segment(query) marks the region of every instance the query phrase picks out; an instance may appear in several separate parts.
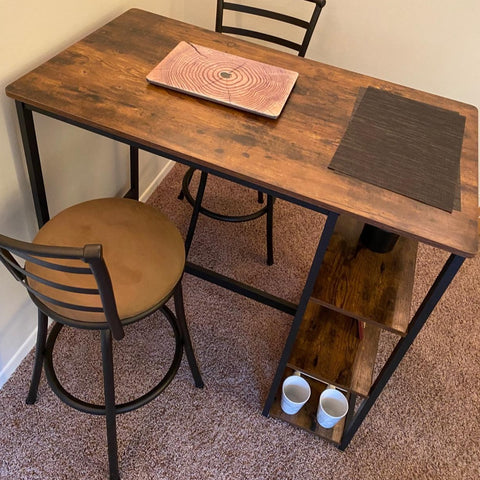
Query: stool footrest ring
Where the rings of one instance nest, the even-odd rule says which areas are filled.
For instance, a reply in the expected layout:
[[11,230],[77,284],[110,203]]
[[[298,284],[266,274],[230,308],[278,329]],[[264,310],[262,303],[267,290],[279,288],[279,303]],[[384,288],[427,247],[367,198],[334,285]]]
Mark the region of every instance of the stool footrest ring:
[[[199,212],[204,215],[219,221],[238,223],[254,220],[266,214],[268,206],[266,205],[260,209],[249,214],[241,215],[228,215],[215,212],[204,207],[200,206]],[[195,203],[195,199],[189,190],[189,186],[192,178],[196,170],[194,167],[190,167],[184,175],[182,183],[182,194],[193,207]]]
[[[95,415],[106,415],[105,405],[100,405],[87,402],[76,397],[65,389],[58,379],[53,366],[53,349],[59,333],[64,325],[58,322],[54,324],[48,337],[44,354],[44,367],[48,383],[56,395],[65,403],[73,408],[83,412]],[[167,318],[173,330],[175,338],[175,352],[170,366],[167,372],[157,385],[143,395],[133,400],[115,406],[115,413],[118,414],[129,412],[141,407],[153,400],[166,388],[176,375],[182,359],[183,351],[183,346],[182,337],[173,314],[169,309],[161,307],[161,309]]]

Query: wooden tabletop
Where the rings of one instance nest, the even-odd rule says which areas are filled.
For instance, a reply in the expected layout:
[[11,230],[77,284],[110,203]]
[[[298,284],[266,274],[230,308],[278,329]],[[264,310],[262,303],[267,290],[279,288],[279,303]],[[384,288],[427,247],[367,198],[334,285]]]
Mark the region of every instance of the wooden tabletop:
[[[292,200],[299,200],[313,206],[351,215],[361,220],[467,257],[477,253],[478,153],[477,109],[469,105],[260,46],[133,8],[6,87],[7,95],[34,107],[156,150],[270,190]],[[359,90],[370,86],[379,88],[416,100],[458,112],[467,119],[460,163],[461,189],[461,211],[447,212],[330,170],[328,166],[348,125]],[[279,119],[269,119],[149,84],[146,75],[182,40],[298,72],[298,79]]]

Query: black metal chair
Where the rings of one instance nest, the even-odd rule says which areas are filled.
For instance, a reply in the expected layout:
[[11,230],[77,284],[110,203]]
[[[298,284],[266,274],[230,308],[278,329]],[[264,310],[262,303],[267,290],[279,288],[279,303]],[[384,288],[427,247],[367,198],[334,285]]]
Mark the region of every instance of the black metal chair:
[[[261,1],[254,1],[247,5],[239,3],[217,0],[216,20],[215,29],[218,32],[254,38],[273,44],[282,46],[292,50],[302,57],[305,55],[320,14],[327,0],[294,0],[299,4],[314,3],[310,17],[306,19],[292,16],[276,11],[268,10],[250,5],[254,3],[261,4]],[[255,212],[243,215],[228,215],[215,212],[202,206],[202,202],[207,180],[207,173],[202,171],[195,199],[189,190],[189,186],[196,169],[192,167],[185,173],[182,183],[182,189],[178,199],[186,198],[190,204],[194,207],[185,243],[187,254],[191,245],[199,214],[202,214],[217,220],[231,222],[244,222],[254,220],[266,214],[267,244],[267,265],[273,265],[273,211],[274,197],[267,195],[267,200],[265,205]],[[274,35],[265,31],[265,25],[262,24],[262,30],[256,24],[249,29],[236,26],[226,25],[224,12],[228,10],[237,13],[247,24],[249,20],[264,18],[272,20],[278,24],[291,25],[304,34],[299,42]],[[263,193],[258,191],[258,203],[264,203]]]
[[[110,479],[119,479],[116,426],[116,415],[134,410],[156,398],[174,378],[180,365],[184,348],[197,387],[204,387],[194,354],[185,318],[181,285],[185,261],[184,243],[180,232],[167,218],[156,209],[135,200],[116,198],[93,200],[76,205],[61,212],[43,226],[32,243],[15,240],[0,234],[0,260],[17,280],[21,282],[38,308],[38,328],[35,361],[27,403],[35,403],[43,365],[49,385],[62,401],[83,412],[106,417]],[[173,329],[175,349],[168,371],[155,387],[138,398],[118,405],[115,400],[112,347],[112,339],[121,340],[124,336],[124,327],[138,321],[160,309]],[[64,326],[100,330],[105,405],[88,403],[75,397],[61,385],[54,370],[52,355],[58,334]],[[173,294],[176,316],[165,304]],[[47,338],[48,316],[56,321]]]

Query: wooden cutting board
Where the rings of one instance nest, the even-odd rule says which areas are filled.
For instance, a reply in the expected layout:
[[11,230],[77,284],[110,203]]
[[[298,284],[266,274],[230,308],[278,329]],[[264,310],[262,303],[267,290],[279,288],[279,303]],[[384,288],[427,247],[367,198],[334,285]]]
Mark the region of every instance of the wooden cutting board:
[[147,75],[147,79],[150,83],[222,104],[254,113],[271,118],[278,118],[298,77],[298,73],[278,67],[255,61],[182,41]]

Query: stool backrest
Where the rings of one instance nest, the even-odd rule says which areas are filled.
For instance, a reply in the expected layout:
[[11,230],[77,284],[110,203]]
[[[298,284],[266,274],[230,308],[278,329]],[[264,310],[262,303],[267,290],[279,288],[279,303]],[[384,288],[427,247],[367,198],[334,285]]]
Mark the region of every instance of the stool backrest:
[[[59,307],[64,311],[79,311],[103,314],[116,340],[123,338],[124,333],[117,309],[110,276],[102,254],[102,246],[98,244],[87,245],[80,247],[46,246],[20,241],[0,234],[0,260],[14,277],[18,281],[27,289],[33,301],[39,309],[52,318],[59,321],[75,325],[80,325],[75,319],[57,312],[54,306]],[[74,293],[70,298],[85,299],[79,302],[72,303],[64,299],[70,293]],[[22,266],[15,257],[23,259]],[[90,283],[85,277],[91,276]],[[66,275],[58,275],[59,271]],[[89,286],[85,287],[86,281]]]
[[[260,4],[260,1],[250,1],[249,5],[221,0],[217,0],[216,23],[215,30],[218,32],[239,35],[262,40],[271,43],[284,46],[297,52],[298,56],[304,57],[320,14],[327,0],[293,0],[292,3],[314,3],[313,12],[309,18],[300,18],[277,11],[251,6],[252,3]],[[258,27],[246,28],[224,24],[224,10],[234,11],[245,14],[245,18],[251,16],[268,18],[282,23],[296,26],[304,30],[304,33],[301,42],[297,42],[261,31]]]

